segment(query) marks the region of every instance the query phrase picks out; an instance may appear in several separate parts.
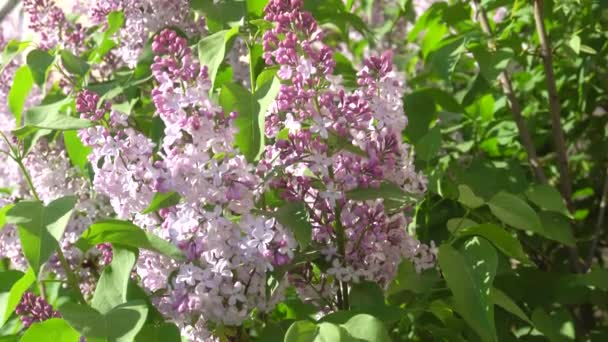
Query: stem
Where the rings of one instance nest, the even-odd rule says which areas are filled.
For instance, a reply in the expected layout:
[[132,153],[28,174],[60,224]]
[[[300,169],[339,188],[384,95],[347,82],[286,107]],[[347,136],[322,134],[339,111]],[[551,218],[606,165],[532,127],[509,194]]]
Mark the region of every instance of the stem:
[[35,199],[40,202],[40,199],[37,192],[36,191],[31,178],[25,167],[21,158],[14,158],[17,163],[29,187],[30,191]]
[[251,43],[247,42],[246,45],[248,49],[249,55],[249,60],[250,86],[252,95],[255,91],[254,67],[252,51],[253,53],[253,48]]
[[339,310],[342,309],[343,309],[343,302],[341,284],[339,280],[338,282],[337,278],[335,282],[338,289],[337,292],[337,306]]
[[[521,142],[527,153],[529,162],[536,178],[540,183],[547,184],[547,178],[541,166],[531,134],[527,126],[524,118],[522,114],[522,107],[514,91],[510,76],[506,71],[502,71],[499,75],[499,81],[508,100],[514,120],[516,123],[521,140]],[[477,8],[480,24],[484,33],[491,37],[493,34],[485,11],[479,3],[479,0],[473,0]],[[487,44],[492,48],[496,48],[495,44],[491,41]]]
[[[340,219],[341,215],[341,208],[339,203],[336,203],[336,214],[334,226],[336,233],[336,237],[338,248],[338,252],[343,258],[343,264],[346,265],[345,239],[345,235],[344,228],[341,223]],[[348,285],[344,280],[338,283],[342,298],[342,309],[347,310],[349,309],[349,300]]]
[[347,282],[343,281],[341,282],[342,290],[343,302],[344,310],[350,310],[348,286]]
[[591,267],[594,255],[597,248],[598,243],[604,223],[606,211],[606,206],[608,199],[608,169],[607,169],[604,183],[603,190],[600,202],[599,211],[598,217],[594,232],[594,236],[587,256],[585,264],[585,268],[588,269]]
[[[569,211],[573,211],[572,194],[572,184],[569,171],[567,150],[564,133],[561,122],[561,105],[559,99],[553,68],[553,60],[551,43],[548,38],[543,18],[543,0],[534,0],[534,15],[536,27],[541,47],[541,52],[546,79],[546,83],[549,96],[549,108],[553,138],[558,161],[558,167],[560,175],[560,184],[561,192]],[[568,247],[569,254],[573,269],[577,274],[583,271],[582,266],[579,261],[579,255],[577,247]]]
[[61,249],[61,246],[58,246],[57,251],[57,255],[63,268],[66,273],[68,283],[75,291],[79,301],[83,304],[87,304],[80,289],[76,275],[72,271]]

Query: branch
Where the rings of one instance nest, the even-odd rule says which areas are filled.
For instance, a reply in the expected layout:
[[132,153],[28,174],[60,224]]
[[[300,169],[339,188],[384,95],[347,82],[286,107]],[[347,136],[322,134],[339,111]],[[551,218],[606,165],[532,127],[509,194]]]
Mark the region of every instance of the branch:
[[[564,133],[561,122],[561,105],[558,94],[553,67],[553,60],[551,43],[548,38],[543,18],[543,0],[534,0],[534,15],[537,32],[541,48],[541,53],[549,97],[549,108],[554,146],[556,151],[560,176],[560,184],[561,192],[569,211],[573,211],[572,194],[572,183],[569,170],[568,161],[567,150]],[[579,261],[579,254],[577,248],[569,248],[569,253],[573,268],[577,273],[581,273],[583,266]]]
[[16,7],[19,2],[19,0],[8,0],[8,1],[0,10],[0,22],[4,20],[7,15]]
[[[499,81],[508,100],[513,117],[517,125],[522,144],[527,152],[529,162],[536,178],[540,183],[547,184],[547,178],[540,164],[532,138],[522,114],[522,108],[514,91],[510,77],[506,71],[502,71],[499,76]],[[486,13],[483,9],[478,0],[474,0],[478,13],[479,21],[483,31],[488,37],[493,35]],[[494,42],[489,42],[490,47],[495,48]]]
[[552,134],[557,155],[560,178],[560,185],[562,194],[570,210],[572,210],[572,183],[569,170],[568,162],[567,149],[563,130],[561,122],[561,105],[558,94],[553,67],[553,60],[551,43],[548,38],[543,18],[543,0],[534,0],[534,15],[536,27],[541,47],[541,52],[549,98],[549,108],[552,130]]

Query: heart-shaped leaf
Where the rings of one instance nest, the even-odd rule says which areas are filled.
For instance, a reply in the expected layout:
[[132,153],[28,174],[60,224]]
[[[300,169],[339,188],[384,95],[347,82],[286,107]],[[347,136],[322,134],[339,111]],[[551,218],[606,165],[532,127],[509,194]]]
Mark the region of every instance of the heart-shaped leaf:
[[59,246],[59,242],[71,217],[76,201],[75,197],[71,196],[67,196],[56,200],[50,203],[45,207],[40,201],[22,201],[17,203],[7,213],[7,223],[17,224],[24,255],[37,276],[42,266],[55,251]]
[[132,342],[145,323],[148,312],[145,302],[137,300],[116,306],[105,314],[102,314],[96,310],[86,305],[71,303],[67,303],[61,306],[59,310],[63,318],[75,329],[88,338],[97,339],[103,339],[108,342]]

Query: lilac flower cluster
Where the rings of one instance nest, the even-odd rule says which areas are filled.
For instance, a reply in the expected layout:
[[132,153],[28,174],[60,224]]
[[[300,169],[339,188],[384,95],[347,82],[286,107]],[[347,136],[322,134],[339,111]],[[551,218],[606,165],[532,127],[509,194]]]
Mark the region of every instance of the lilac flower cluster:
[[[124,115],[111,111],[107,128],[100,126],[83,130],[79,133],[83,141],[94,148],[89,160],[95,169],[95,187],[98,192],[109,197],[117,214],[124,218],[131,218],[154,233],[178,246],[187,255],[187,262],[180,263],[143,250],[138,262],[137,271],[145,288],[151,292],[162,291],[167,295],[155,301],[160,310],[178,322],[184,335],[198,342],[208,337],[206,322],[212,321],[229,325],[239,325],[255,307],[264,311],[272,307],[281,297],[266,298],[266,272],[288,262],[293,255],[295,241],[274,219],[254,214],[255,202],[261,181],[254,169],[234,147],[236,113],[225,114],[208,96],[211,85],[206,68],[197,62],[185,39],[172,30],[164,30],[154,38],[152,47],[156,56],[151,68],[157,84],[151,94],[159,116],[165,126],[165,135],[156,154],[152,142],[128,126]],[[143,216],[139,214],[149,203],[154,192],[176,191],[184,200],[179,205],[160,210],[157,216]],[[78,100],[88,117],[90,93],[82,92]]]
[[[193,341],[212,341],[209,324],[241,325],[255,309],[267,313],[283,298],[286,287],[294,284],[303,299],[313,301],[329,311],[337,289],[334,281],[353,284],[367,279],[387,286],[401,261],[410,260],[419,271],[435,265],[435,246],[423,244],[407,232],[412,220],[410,205],[398,207],[372,195],[369,200],[352,199],[351,191],[379,192],[380,187],[391,186],[415,197],[426,192],[426,179],[414,169],[410,147],[401,140],[401,133],[408,126],[401,98],[405,87],[404,76],[394,70],[391,51],[367,58],[358,74],[355,90],[345,90],[339,77],[333,75],[336,64],[332,49],[323,43],[323,32],[311,14],[303,10],[303,0],[269,0],[264,19],[274,24],[263,36],[263,58],[268,66],[276,66],[281,89],[265,116],[264,134],[268,143],[259,162],[248,161],[236,145],[238,112],[227,113],[213,100],[207,66],[201,64],[181,33],[162,27],[178,26],[187,34],[202,31],[201,23],[192,18],[187,0],[105,0],[97,2],[90,15],[96,23],[103,23],[111,11],[124,11],[126,22],[119,34],[118,57],[133,67],[149,37],[160,30],[153,38],[152,88],[150,95],[155,111],[153,119],[162,121],[165,133],[157,143],[131,125],[133,120],[91,90],[79,91],[75,103],[79,115],[97,124],[78,132],[79,139],[92,150],[88,157],[94,178],[89,183],[78,168],[71,165],[61,139],[42,138],[23,161],[42,203],[73,194],[79,200],[60,244],[69,263],[80,279],[83,293],[92,294],[97,272],[84,265],[104,266],[112,261],[112,245],[102,244],[85,254],[73,246],[85,229],[101,217],[116,217],[129,220],[181,249],[187,260],[179,261],[142,249],[136,270],[139,279],[160,311],[178,324],[184,336]],[[265,196],[272,192],[283,203],[297,202],[305,206],[313,229],[311,246],[329,265],[320,278],[311,276],[312,263],[294,263],[299,248],[294,235],[275,218],[277,208],[263,204]],[[65,42],[76,46],[84,41],[83,28],[68,21],[52,0],[25,0],[32,28],[40,32],[44,48]],[[14,187],[9,198],[0,198],[0,206],[28,193],[17,166],[0,160],[0,187]],[[10,258],[14,268],[27,268],[14,226],[1,231],[0,256]],[[29,293],[18,309],[30,323],[56,316],[49,304]],[[157,193],[178,193],[180,203],[150,214],[142,214]],[[16,126],[8,109],[0,106],[0,130],[8,134]],[[65,277],[57,256],[53,256],[44,269]],[[268,291],[268,280],[275,269],[286,270],[272,291]],[[243,43],[230,60],[244,54]],[[4,83],[0,83],[0,95],[8,93]],[[237,81],[248,82],[250,77],[237,76]],[[8,142],[1,142],[0,149],[6,150]]]
[[84,41],[85,33],[85,29],[81,24],[73,23],[66,19],[66,16],[62,9],[57,6],[54,0],[23,0],[24,9],[28,15],[29,23],[29,29],[38,34],[41,47],[46,48],[53,48],[58,44],[75,49],[79,48]]
[[112,245],[108,243],[103,243],[96,246],[97,250],[101,251],[101,264],[104,265],[108,265],[112,262],[113,258],[113,252]]
[[34,323],[44,321],[53,318],[57,318],[61,317],[59,312],[53,310],[53,307],[44,299],[30,292],[26,292],[17,306],[15,312],[20,318],[24,328],[27,328]]
[[267,64],[280,66],[278,74],[283,83],[275,104],[266,121],[266,134],[276,142],[268,147],[262,164],[267,172],[277,169],[283,170],[282,175],[272,180],[272,188],[278,190],[285,201],[302,201],[307,205],[314,228],[313,239],[319,244],[326,246],[324,253],[333,266],[327,272],[342,281],[371,280],[386,284],[393,276],[400,260],[411,259],[419,269],[432,267],[434,263],[433,248],[420,243],[405,231],[411,219],[401,210],[393,214],[385,208],[382,200],[356,201],[348,198],[348,192],[355,189],[373,189],[387,182],[411,194],[419,194],[425,191],[426,181],[423,176],[415,171],[409,147],[401,141],[401,133],[407,124],[402,105],[403,77],[393,70],[391,52],[367,59],[364,67],[358,74],[358,88],[352,92],[346,91],[332,74],[334,63],[331,51],[321,41],[322,33],[310,14],[302,10],[302,0],[271,0],[267,8],[265,19],[274,23],[274,28],[264,35],[264,54]]
[[99,100],[99,95],[89,90],[84,90],[82,94],[77,98],[76,103],[76,109],[81,115],[83,117],[90,120],[97,121],[102,119],[106,112],[110,110],[110,104],[106,102],[103,108],[99,108],[97,107]]
[[150,35],[165,27],[177,27],[188,33],[200,33],[204,27],[202,22],[197,22],[191,17],[189,1],[185,0],[104,0],[95,2],[90,14],[92,21],[98,23],[105,23],[107,15],[114,11],[122,11],[125,16],[125,26],[119,33],[121,43],[116,54],[127,64],[132,67],[136,64],[140,54]]

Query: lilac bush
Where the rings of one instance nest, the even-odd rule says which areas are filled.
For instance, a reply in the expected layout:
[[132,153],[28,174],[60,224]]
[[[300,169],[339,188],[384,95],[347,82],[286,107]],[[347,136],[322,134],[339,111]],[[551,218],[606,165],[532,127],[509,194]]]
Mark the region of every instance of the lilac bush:
[[[525,34],[528,23],[537,22],[545,74],[551,64],[537,4],[511,6],[502,1],[479,1],[205,0],[120,0],[78,1],[71,9],[53,0],[23,0],[1,23],[0,114],[0,294],[0,334],[26,341],[62,336],[66,341],[314,341],[465,340],[498,341],[500,336],[552,335],[547,324],[569,315],[586,337],[596,333],[584,325],[595,312],[591,303],[573,300],[566,312],[561,302],[540,303],[508,288],[513,282],[571,267],[573,274],[554,276],[590,297],[603,295],[602,272],[589,269],[603,240],[573,235],[569,227],[585,220],[568,191],[563,169],[540,166],[526,122],[538,109],[545,90],[535,88],[540,72],[531,61],[538,56],[508,39]],[[568,53],[596,50],[571,37]],[[535,104],[523,110],[517,100],[529,88]],[[571,261],[554,264],[550,256],[568,253]],[[533,172],[537,184],[527,180],[526,166]],[[10,28],[16,19],[27,32]],[[560,118],[554,116],[551,128],[555,134]],[[565,4],[550,10],[571,13]],[[548,100],[555,101],[554,88],[548,87]],[[505,94],[493,88],[498,77]],[[593,252],[585,262],[583,245]],[[551,187],[560,181],[562,193]],[[513,58],[520,66],[506,67]],[[511,110],[514,119],[502,119]],[[591,169],[589,160],[580,169]]]

